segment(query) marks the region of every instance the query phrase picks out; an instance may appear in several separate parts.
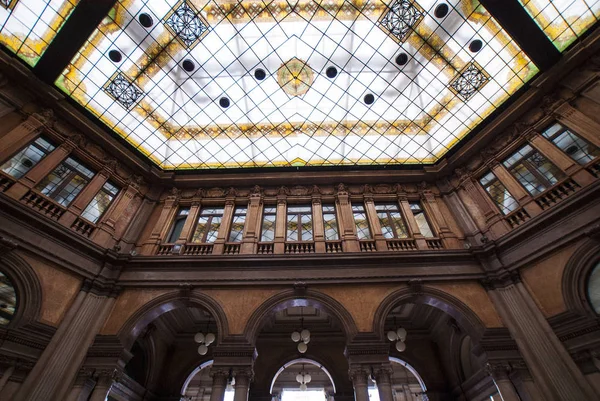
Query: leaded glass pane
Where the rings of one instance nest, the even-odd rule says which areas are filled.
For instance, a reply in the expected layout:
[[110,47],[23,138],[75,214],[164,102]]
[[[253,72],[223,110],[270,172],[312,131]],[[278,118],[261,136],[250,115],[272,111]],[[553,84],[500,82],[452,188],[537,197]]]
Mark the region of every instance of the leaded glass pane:
[[239,242],[242,240],[247,210],[246,208],[236,208],[234,214],[232,222],[230,231],[229,242]]
[[420,232],[424,237],[430,238],[435,236],[428,222],[424,212],[419,202],[410,202],[410,208],[412,211]]
[[371,239],[371,234],[369,226],[368,218],[365,211],[363,206],[361,205],[359,206],[352,206],[354,220],[357,232],[357,236],[359,240],[364,239]]
[[503,214],[508,214],[519,207],[518,202],[514,199],[510,193],[502,183],[498,180],[492,175],[494,177],[492,181],[488,181],[486,185],[482,183],[486,181],[483,179],[480,180],[486,191],[497,206],[501,210]]
[[91,222],[96,223],[108,208],[114,199],[118,192],[118,189],[113,184],[106,182],[101,190],[96,194],[92,200],[84,210],[81,216]]
[[559,124],[555,124],[543,132],[543,136],[550,140],[564,152],[579,164],[584,165],[590,162],[600,155],[600,150],[595,146],[591,144],[571,131],[563,127]]
[[588,298],[596,314],[600,315],[600,262],[594,268],[591,273],[588,279],[587,286],[587,292]]
[[[290,2],[246,1],[118,0],[109,18],[105,18],[56,81],[57,86],[163,169],[205,169],[246,167],[372,165],[434,163],[539,72],[519,46],[479,2],[447,0],[448,14],[443,18],[434,17],[438,0],[296,1]],[[478,51],[470,51],[474,41]]]
[[224,209],[222,208],[207,208],[201,210],[195,230],[192,236],[192,242],[199,243],[212,243],[217,239],[218,233],[222,220]]
[[72,158],[67,158],[52,172],[41,181],[36,187],[41,193],[53,199],[58,203],[64,206],[68,206],[84,187],[93,176],[93,172]]
[[291,214],[293,215],[288,215],[287,222],[287,240],[290,241],[297,241],[298,239],[298,216]]
[[262,230],[261,235],[261,242],[270,242],[274,241],[275,233],[275,227],[276,215],[265,215],[263,218]]
[[13,318],[16,310],[17,298],[15,290],[12,284],[8,278],[2,273],[0,273],[0,326],[4,326],[8,325]]
[[398,205],[393,204],[381,204],[375,206],[382,230],[382,233],[385,238],[408,238],[408,231],[401,214],[400,214]]
[[339,234],[336,215],[334,206],[327,205],[323,205],[323,212],[324,228],[325,240],[339,240]]
[[566,177],[562,171],[540,153],[529,145],[525,145],[502,163],[508,168],[511,173],[523,186],[530,194],[534,196],[544,191]]
[[313,239],[313,235],[312,216],[310,215],[302,215],[301,221],[302,225],[302,240],[305,241],[309,241]]
[[204,242],[205,234],[207,230],[207,224],[209,220],[209,218],[201,216],[199,216],[197,224],[194,233],[192,237],[192,242],[196,243],[200,242]]
[[288,206],[287,215],[287,235],[286,237],[288,241],[310,241],[313,239],[312,216],[312,206]]
[[0,167],[1,170],[17,179],[23,176],[44,157],[49,153],[55,149],[55,147],[43,138],[39,137],[35,141],[28,145]]
[[219,229],[221,224],[222,218],[221,216],[214,216],[211,221],[209,228],[207,233],[205,242],[210,243],[214,242],[217,238]]
[[521,3],[548,37],[560,51],[564,50],[579,37],[598,21],[600,14],[600,1],[596,0],[519,0]]

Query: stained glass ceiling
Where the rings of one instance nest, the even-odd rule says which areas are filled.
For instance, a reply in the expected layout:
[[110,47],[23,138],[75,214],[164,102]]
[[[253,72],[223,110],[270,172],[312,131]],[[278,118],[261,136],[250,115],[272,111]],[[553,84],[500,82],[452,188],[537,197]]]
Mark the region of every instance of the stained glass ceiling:
[[76,5],[80,0],[54,0],[50,1],[28,0],[0,0],[0,42],[30,65],[35,66],[42,55]]
[[[55,84],[163,169],[203,169],[237,167],[433,164],[537,73],[536,66],[502,27],[477,0],[295,0],[289,1],[119,0],[57,79]],[[6,9],[2,41],[14,51],[32,65],[39,57],[77,1],[0,0]],[[564,0],[558,1],[518,0],[558,49],[564,49],[595,22],[600,0]],[[12,19],[22,21],[23,30],[7,23]],[[44,16],[41,10],[55,10],[54,19]],[[37,47],[27,44],[31,38],[44,44]],[[35,13],[19,15],[27,7]]]

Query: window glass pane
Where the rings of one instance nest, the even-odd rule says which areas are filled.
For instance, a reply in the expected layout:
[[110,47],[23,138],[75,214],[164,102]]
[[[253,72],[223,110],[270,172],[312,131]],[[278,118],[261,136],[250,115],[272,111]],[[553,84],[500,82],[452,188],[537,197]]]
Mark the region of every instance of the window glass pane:
[[199,216],[197,224],[194,233],[192,237],[192,242],[202,242],[204,241],[204,237],[207,230],[207,224],[209,220],[209,218],[203,216]]
[[592,306],[596,313],[600,315],[600,263],[598,263],[593,270],[588,280],[588,286],[587,291],[589,300]]
[[490,172],[480,179],[480,182],[490,197],[501,211],[504,214],[508,214],[518,208],[518,204],[503,184]]
[[418,212],[414,213],[414,216],[418,226],[421,233],[424,237],[434,237],[433,231],[431,229],[423,211]]
[[219,229],[221,224],[222,218],[221,216],[213,216],[207,233],[205,242],[210,243],[214,242],[217,238]]
[[325,236],[325,240],[339,240],[339,235],[337,221],[335,211],[335,207],[333,206],[324,205],[323,208],[324,232]]
[[302,240],[305,241],[309,241],[313,239],[312,216],[310,215],[305,214],[301,216],[302,230]]
[[262,230],[261,235],[261,242],[270,242],[274,241],[275,233],[275,225],[276,215],[265,215],[263,218]]
[[288,214],[287,221],[287,240],[290,241],[297,241],[298,239],[298,216],[294,214]]
[[68,206],[71,202],[80,192],[94,175],[93,172],[72,158],[68,158],[63,162],[52,172],[41,181],[36,187],[41,193],[53,199],[58,203],[64,206]]
[[177,215],[167,242],[172,243],[176,242],[179,238],[182,230],[186,221],[186,218],[189,214],[189,208],[185,207],[179,209]]
[[359,205],[355,206],[352,206],[354,220],[356,228],[357,234],[357,239],[370,239],[371,235],[367,216],[363,205]]
[[508,168],[511,173],[525,188],[531,195],[537,195],[556,183],[565,177],[564,173],[540,153],[529,146],[530,145],[526,145],[502,163]]
[[399,206],[394,204],[383,204],[375,206],[382,230],[382,233],[385,238],[408,238],[408,230],[407,230],[403,219],[399,211]]
[[118,192],[118,189],[113,185],[108,182],[103,185],[103,187],[94,197],[82,213],[82,217],[93,223],[96,223],[102,215],[108,208]]
[[43,138],[39,137],[33,142],[28,145],[0,167],[2,171],[18,179],[23,176],[44,157],[53,150],[55,147]]
[[245,221],[247,210],[246,208],[236,208],[231,225],[229,240],[229,242],[239,242],[242,240]]
[[0,273],[0,326],[4,325],[8,325],[12,319],[14,315],[16,310],[17,298],[16,293],[12,284],[8,278],[2,273]]
[[568,130],[566,130],[552,139],[552,142],[578,163],[583,165],[588,163],[600,155],[600,150],[596,147]]
[[312,224],[312,206],[289,206],[287,212],[287,240],[290,241],[299,241],[297,240],[309,241],[313,239]]

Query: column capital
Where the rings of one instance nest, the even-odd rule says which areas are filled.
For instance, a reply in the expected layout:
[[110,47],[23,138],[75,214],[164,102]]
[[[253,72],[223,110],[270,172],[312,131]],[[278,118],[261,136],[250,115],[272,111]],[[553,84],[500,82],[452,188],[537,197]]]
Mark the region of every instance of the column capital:
[[507,287],[511,285],[516,284],[521,282],[520,271],[516,270],[503,270],[494,274],[489,274],[484,278],[480,280],[480,282],[484,288],[488,291]]
[[507,361],[491,361],[486,364],[485,370],[487,374],[491,376],[495,380],[509,380],[509,374],[511,373],[512,369],[510,365]]
[[392,367],[388,364],[384,364],[374,369],[374,376],[378,385],[381,384],[391,384],[391,378],[393,374],[393,372]]
[[360,365],[356,366],[351,366],[349,370],[349,376],[354,385],[359,385],[368,386],[368,378],[370,373],[368,369]]

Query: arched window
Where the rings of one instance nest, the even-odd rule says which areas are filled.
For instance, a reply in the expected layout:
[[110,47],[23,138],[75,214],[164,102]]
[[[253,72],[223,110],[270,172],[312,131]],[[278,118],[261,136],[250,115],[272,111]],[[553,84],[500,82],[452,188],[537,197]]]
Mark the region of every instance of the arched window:
[[587,288],[587,293],[589,301],[596,314],[600,314],[600,263],[597,263],[593,269],[588,279]]
[[17,302],[17,298],[15,290],[10,280],[2,273],[0,273],[0,326],[5,326],[9,324],[13,318],[16,310]]

